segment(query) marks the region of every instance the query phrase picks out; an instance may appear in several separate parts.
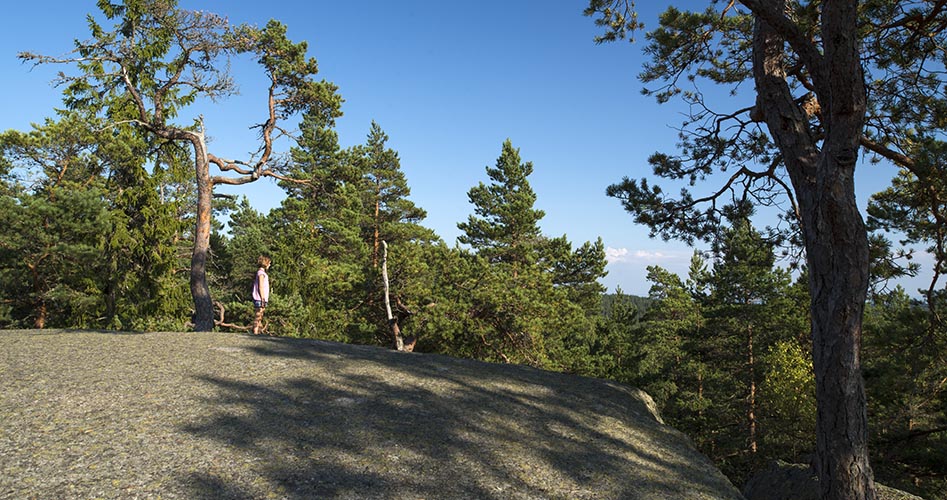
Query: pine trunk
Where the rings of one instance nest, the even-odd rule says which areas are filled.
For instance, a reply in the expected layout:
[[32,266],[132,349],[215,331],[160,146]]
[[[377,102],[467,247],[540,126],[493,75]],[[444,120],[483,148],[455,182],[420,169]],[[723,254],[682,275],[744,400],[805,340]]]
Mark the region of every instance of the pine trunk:
[[868,244],[865,226],[855,203],[852,176],[839,175],[837,162],[830,158],[833,148],[828,148],[824,163],[836,164],[832,174],[847,189],[826,188],[813,198],[820,199],[807,218],[805,235],[811,298],[813,351],[818,406],[817,415],[817,471],[822,485],[823,499],[864,499],[875,498],[871,469],[868,461],[866,400],[860,366],[860,351],[862,319],[868,284]]
[[210,252],[210,239],[212,212],[212,201],[213,185],[210,173],[205,144],[202,135],[191,139],[195,152],[195,168],[197,188],[197,212],[190,272],[190,288],[194,305],[194,311],[193,322],[195,331],[209,331],[214,328],[213,305],[207,281],[206,273],[207,263]]
[[754,348],[754,338],[752,324],[747,328],[747,362],[749,381],[747,404],[748,439],[749,447],[749,451],[753,454],[758,452],[757,433],[756,400],[755,365]]
[[372,256],[373,268],[377,268],[380,243],[380,230],[379,228],[380,224],[379,220],[380,208],[380,202],[377,198],[381,195],[376,192],[376,198],[374,211],[373,228],[373,252]]
[[[755,114],[764,121],[783,156],[795,195],[806,252],[811,300],[811,324],[817,399],[817,456],[815,466],[824,500],[872,500],[876,498],[872,471],[869,465],[866,402],[859,358],[863,310],[868,288],[868,244],[866,227],[855,202],[854,173],[866,111],[864,76],[858,52],[857,0],[839,0],[822,4],[821,50],[789,30],[778,31],[766,20],[784,21],[785,0],[765,0],[761,2],[743,2],[756,13],[753,54],[754,75],[758,93]],[[809,115],[798,105],[787,81],[787,40],[809,72],[820,110],[822,137],[810,131]]]

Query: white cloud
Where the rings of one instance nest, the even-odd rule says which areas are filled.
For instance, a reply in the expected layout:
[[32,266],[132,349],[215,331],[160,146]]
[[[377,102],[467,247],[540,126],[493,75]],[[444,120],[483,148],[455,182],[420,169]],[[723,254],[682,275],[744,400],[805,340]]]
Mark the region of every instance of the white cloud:
[[611,247],[607,247],[605,251],[605,258],[608,263],[627,262],[628,258],[629,250],[625,248],[616,249]]
[[605,253],[607,263],[618,263],[649,262],[668,261],[678,260],[680,252],[671,252],[644,250],[637,250],[633,252],[626,248],[618,248],[606,247]]
[[608,275],[602,280],[602,284],[613,291],[619,287],[626,293],[645,296],[649,293],[650,285],[647,279],[647,267],[654,265],[660,266],[680,276],[686,275],[693,250],[689,248],[657,248],[634,250],[624,247],[617,248],[611,247],[605,247],[605,257],[608,264]]
[[661,252],[646,251],[642,250],[639,250],[634,253],[636,259],[643,260],[662,260],[668,257],[665,253]]

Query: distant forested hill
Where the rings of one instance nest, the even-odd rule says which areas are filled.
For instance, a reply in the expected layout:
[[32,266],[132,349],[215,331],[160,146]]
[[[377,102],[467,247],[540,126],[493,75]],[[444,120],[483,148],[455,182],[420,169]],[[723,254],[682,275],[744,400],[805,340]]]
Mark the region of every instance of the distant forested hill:
[[620,301],[625,304],[633,306],[637,312],[636,318],[636,322],[640,320],[654,302],[652,298],[633,295],[617,294],[602,294],[602,314],[606,317],[610,316],[617,302]]

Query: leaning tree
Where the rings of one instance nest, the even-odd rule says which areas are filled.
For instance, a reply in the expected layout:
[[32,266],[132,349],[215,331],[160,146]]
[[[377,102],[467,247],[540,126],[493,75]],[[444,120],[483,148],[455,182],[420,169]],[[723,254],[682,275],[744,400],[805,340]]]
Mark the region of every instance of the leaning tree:
[[[65,84],[66,103],[69,107],[91,111],[101,123],[100,128],[137,126],[158,141],[184,144],[192,150],[197,194],[196,221],[190,271],[190,287],[195,311],[192,319],[196,330],[202,331],[214,328],[213,305],[205,271],[209,254],[214,186],[247,184],[265,176],[305,184],[305,179],[293,179],[281,174],[280,156],[274,152],[274,141],[289,135],[285,122],[304,110],[336,105],[341,99],[332,83],[313,79],[318,71],[316,59],[306,57],[306,42],[294,44],[286,36],[286,26],[271,20],[263,29],[245,25],[233,26],[222,16],[202,11],[189,11],[178,8],[176,0],[125,0],[119,3],[98,0],[97,4],[107,20],[116,22],[110,32],[89,15],[90,39],[75,42],[75,49],[65,58],[23,52],[18,57],[36,64],[58,63],[75,65],[78,71],[75,75],[60,74],[57,84]],[[241,54],[249,54],[255,57],[268,82],[266,97],[261,103],[261,122],[249,125],[259,130],[260,146],[245,159],[229,159],[209,152],[203,115],[188,126],[172,122],[182,109],[200,99],[216,100],[234,94],[237,88],[229,72],[229,58]],[[220,172],[212,176],[211,166]]]
[[[712,0],[705,12],[685,12],[672,7],[662,14],[658,28],[646,34],[649,59],[640,79],[658,86],[644,91],[662,102],[679,97],[691,110],[680,130],[681,141],[677,153],[656,153],[648,159],[657,177],[690,183],[678,196],[668,195],[658,186],[629,178],[608,188],[608,195],[619,198],[637,222],[650,226],[653,235],[688,240],[711,237],[728,207],[771,206],[789,201],[787,217],[804,247],[811,295],[811,327],[818,402],[816,467],[824,499],[876,498],[868,457],[866,402],[860,368],[862,318],[869,282],[869,238],[855,198],[855,169],[862,152],[909,170],[924,168],[913,158],[930,142],[941,144],[947,113],[943,76],[947,3],[942,0]],[[641,28],[631,0],[590,0],[587,11],[605,31],[597,41],[618,40]],[[753,101],[726,109],[739,99],[711,99],[703,85],[722,85],[738,96],[749,94]],[[709,191],[694,194],[697,184]]]

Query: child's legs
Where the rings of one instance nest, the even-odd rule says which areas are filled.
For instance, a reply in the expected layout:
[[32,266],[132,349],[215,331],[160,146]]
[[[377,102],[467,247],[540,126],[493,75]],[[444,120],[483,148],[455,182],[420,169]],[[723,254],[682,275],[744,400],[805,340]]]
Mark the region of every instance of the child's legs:
[[265,308],[259,307],[260,308],[255,308],[255,312],[253,321],[252,326],[252,334],[259,334],[262,327],[262,320]]

